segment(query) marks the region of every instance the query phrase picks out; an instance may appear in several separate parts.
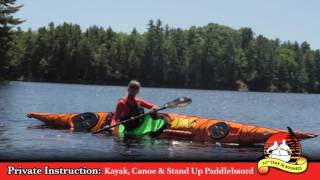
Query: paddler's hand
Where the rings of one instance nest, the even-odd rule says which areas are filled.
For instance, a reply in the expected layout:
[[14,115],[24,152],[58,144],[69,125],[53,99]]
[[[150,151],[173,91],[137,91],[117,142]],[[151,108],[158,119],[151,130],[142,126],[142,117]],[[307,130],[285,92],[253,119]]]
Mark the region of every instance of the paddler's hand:
[[[114,129],[114,127],[109,129],[108,128],[107,132],[112,132]],[[103,127],[105,129],[109,127],[111,125],[107,125]]]
[[[152,119],[157,119],[157,113],[155,112],[153,112],[149,115],[151,115]],[[155,106],[151,108],[151,110],[155,110],[159,108],[158,106]]]
[[151,108],[151,110],[155,110],[159,108],[158,106],[155,106]]

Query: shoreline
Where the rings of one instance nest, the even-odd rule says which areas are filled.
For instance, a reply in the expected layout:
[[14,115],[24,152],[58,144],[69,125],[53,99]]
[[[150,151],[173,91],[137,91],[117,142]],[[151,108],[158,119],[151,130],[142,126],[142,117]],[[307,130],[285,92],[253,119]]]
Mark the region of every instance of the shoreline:
[[[248,93],[252,92],[261,93],[274,93],[293,94],[304,94],[304,95],[308,94],[312,95],[312,94],[316,95],[320,94],[320,91],[319,93],[301,92],[296,92],[290,91],[286,92],[282,91],[269,91],[249,90],[243,90],[239,88],[237,89],[220,89],[200,88],[191,88],[181,87],[175,86],[177,87],[163,86],[153,86],[146,84],[142,84],[142,87],[145,88],[151,88],[170,89],[175,89],[190,90],[194,90],[213,91],[226,91],[235,92]],[[1,81],[0,84],[5,84],[11,82],[21,82],[40,83],[59,84],[78,85],[85,85],[106,86],[118,86],[125,87],[128,85],[125,83],[103,83],[83,82],[68,82],[42,81],[38,81],[18,80],[4,80],[6,81]]]

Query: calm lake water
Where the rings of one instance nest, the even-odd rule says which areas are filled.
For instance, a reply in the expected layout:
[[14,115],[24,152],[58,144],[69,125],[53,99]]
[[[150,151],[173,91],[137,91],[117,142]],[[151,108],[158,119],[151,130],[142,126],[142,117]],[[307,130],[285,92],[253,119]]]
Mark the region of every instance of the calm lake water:
[[[255,161],[263,155],[263,147],[253,147],[247,148],[235,146],[222,146],[210,143],[205,143],[158,139],[146,138],[141,139],[121,140],[115,137],[91,135],[90,133],[72,132],[68,130],[59,130],[41,126],[43,123],[26,117],[26,112],[43,112],[60,113],[108,111],[113,111],[118,99],[126,94],[126,87],[116,86],[82,85],[78,85],[47,83],[11,82],[0,86],[0,160],[61,160],[92,161],[119,160],[123,161],[148,160],[167,160],[172,161],[179,160],[206,161],[229,160],[236,160]],[[171,112],[196,115],[225,120],[231,120],[243,123],[275,128],[285,129],[288,125],[294,130],[320,132],[320,95],[308,94],[274,93],[241,92],[227,91],[195,90],[156,88],[142,88],[140,97],[159,105],[163,104],[180,96],[192,97],[193,103],[186,107]],[[320,137],[302,141],[302,153],[312,160],[320,160]]]

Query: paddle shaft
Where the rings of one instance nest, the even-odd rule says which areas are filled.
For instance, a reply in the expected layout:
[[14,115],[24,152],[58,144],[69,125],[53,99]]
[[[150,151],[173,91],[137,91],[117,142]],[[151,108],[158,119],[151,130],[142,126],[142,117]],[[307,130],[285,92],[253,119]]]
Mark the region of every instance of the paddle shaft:
[[151,111],[147,113],[139,115],[133,118],[122,121],[110,126],[108,126],[94,132],[92,133],[94,134],[101,133],[99,132],[105,131],[112,128],[120,125],[134,120],[139,119],[150,114],[155,113],[159,111],[163,110],[167,108],[168,107],[165,106],[161,107],[157,109]]

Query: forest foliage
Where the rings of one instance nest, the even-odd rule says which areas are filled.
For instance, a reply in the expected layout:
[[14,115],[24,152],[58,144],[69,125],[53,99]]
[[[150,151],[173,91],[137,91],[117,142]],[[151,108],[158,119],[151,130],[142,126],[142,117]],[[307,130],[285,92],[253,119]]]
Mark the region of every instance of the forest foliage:
[[[147,28],[146,32],[139,32],[134,28],[131,33],[115,32],[112,27],[104,28],[95,25],[83,30],[78,24],[65,23],[58,25],[51,23],[36,30],[6,29],[10,36],[4,33],[2,19],[0,19],[1,37],[1,62],[0,66],[2,78],[13,80],[78,83],[113,84],[125,84],[132,79],[140,80],[143,86],[191,88],[236,90],[240,88],[256,91],[309,92],[320,92],[320,51],[311,49],[307,42],[300,43],[287,41],[283,42],[278,39],[270,39],[262,35],[255,34],[251,28],[247,27],[236,29],[213,23],[200,27],[193,26],[187,29],[175,28],[163,24],[161,20],[151,20],[146,24]],[[14,18],[11,24],[18,24],[23,21]]]

